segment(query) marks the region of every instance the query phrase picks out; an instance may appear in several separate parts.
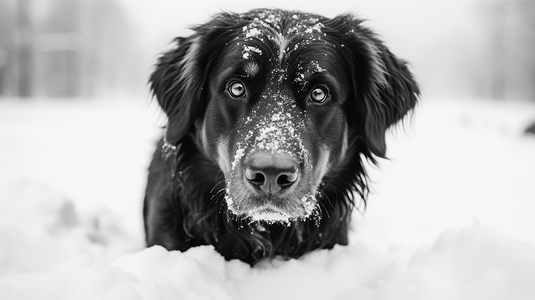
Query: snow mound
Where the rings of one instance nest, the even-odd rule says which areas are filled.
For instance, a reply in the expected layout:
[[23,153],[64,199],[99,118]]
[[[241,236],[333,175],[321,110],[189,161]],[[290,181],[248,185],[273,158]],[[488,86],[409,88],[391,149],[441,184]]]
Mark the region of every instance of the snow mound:
[[331,250],[316,251],[298,260],[283,261],[279,260],[266,261],[253,268],[239,261],[226,261],[210,246],[195,247],[185,252],[169,251],[157,246],[132,254],[123,256],[109,264],[97,263],[89,256],[81,256],[68,260],[52,272],[6,276],[0,279],[0,299],[205,299],[442,299],[533,299],[535,295],[535,247],[513,239],[486,226],[478,224],[460,229],[451,229],[445,232],[430,246],[411,252],[394,250],[382,253],[363,243],[350,246],[338,246]]
[[48,271],[56,267],[66,259],[86,253],[101,262],[108,262],[127,252],[131,252],[140,248],[142,243],[136,241],[123,227],[121,218],[115,213],[104,207],[79,212],[75,203],[65,195],[41,183],[28,179],[17,181],[7,192],[1,194],[0,209],[0,275],[27,272],[37,272]]

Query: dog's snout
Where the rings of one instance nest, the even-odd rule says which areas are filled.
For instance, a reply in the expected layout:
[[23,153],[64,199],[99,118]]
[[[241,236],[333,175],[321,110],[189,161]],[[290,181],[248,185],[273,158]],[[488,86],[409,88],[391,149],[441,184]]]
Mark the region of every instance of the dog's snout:
[[256,152],[250,158],[245,169],[245,176],[252,185],[264,194],[271,195],[275,194],[290,186],[298,180],[298,166],[296,161],[290,154],[274,154],[267,152]]

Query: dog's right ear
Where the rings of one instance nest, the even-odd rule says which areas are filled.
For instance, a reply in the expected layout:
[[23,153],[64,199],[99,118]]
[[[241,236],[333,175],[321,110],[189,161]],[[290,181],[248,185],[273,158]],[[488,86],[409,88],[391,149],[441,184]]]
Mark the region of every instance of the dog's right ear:
[[415,107],[420,94],[419,87],[412,73],[408,68],[405,61],[396,57],[372,31],[361,25],[362,21],[350,15],[343,15],[332,20],[333,24],[342,24],[348,34],[344,37],[342,46],[351,52],[352,67],[351,74],[354,84],[354,101],[350,102],[352,110],[356,112],[357,118],[361,123],[356,127],[362,128],[362,136],[366,146],[370,153],[378,157],[385,158],[386,154],[386,145],[385,134],[387,129],[403,119],[405,115]]
[[206,106],[205,94],[206,69],[209,67],[203,61],[203,38],[198,32],[187,38],[178,37],[175,41],[176,47],[160,57],[151,76],[149,81],[151,91],[156,98],[160,106],[167,115],[168,119],[167,129],[165,135],[166,142],[172,145],[177,145],[182,138],[189,132],[194,129],[195,120],[202,116]]

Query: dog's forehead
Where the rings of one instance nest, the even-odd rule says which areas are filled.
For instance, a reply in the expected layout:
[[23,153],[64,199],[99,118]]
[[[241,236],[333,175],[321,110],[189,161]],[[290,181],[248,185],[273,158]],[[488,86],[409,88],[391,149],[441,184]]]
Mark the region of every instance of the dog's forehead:
[[264,44],[273,44],[275,47],[275,51],[280,61],[291,52],[296,50],[301,46],[310,44],[316,41],[320,41],[325,34],[322,31],[324,18],[316,15],[303,13],[274,10],[259,10],[241,16],[246,22],[242,29],[241,39],[245,42],[243,46],[243,59],[249,59],[253,53],[259,54],[263,54],[261,49],[246,42],[260,42]]
[[291,35],[300,32],[308,32],[306,33],[320,32],[323,25],[321,22],[324,18],[320,16],[306,13],[277,10],[259,10],[241,15],[243,19],[249,20],[249,25],[244,30],[248,36],[254,36],[260,34],[263,29],[270,29],[282,35]]

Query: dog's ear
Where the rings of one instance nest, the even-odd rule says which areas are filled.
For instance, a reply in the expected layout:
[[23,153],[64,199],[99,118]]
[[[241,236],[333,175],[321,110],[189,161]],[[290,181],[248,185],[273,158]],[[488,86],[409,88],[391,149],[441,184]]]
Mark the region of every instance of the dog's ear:
[[168,121],[165,138],[168,143],[175,145],[191,130],[196,119],[202,116],[206,106],[205,91],[206,69],[208,67],[203,59],[203,38],[198,32],[188,38],[177,38],[175,48],[167,52],[160,57],[153,72],[150,77],[150,87],[160,106],[167,115]]
[[407,67],[407,63],[393,55],[371,31],[361,25],[362,21],[346,16],[345,22],[350,34],[349,49],[352,53],[353,64],[352,74],[354,89],[354,103],[359,119],[359,125],[364,127],[361,133],[370,152],[379,157],[385,157],[386,151],[385,133],[388,128],[402,119],[416,104],[419,94],[419,88],[412,74]]
[[407,67],[407,63],[403,60],[397,58],[385,47],[381,45],[379,54],[380,60],[384,67],[384,76],[385,82],[382,84],[371,85],[370,88],[375,89],[368,92],[366,103],[365,132],[368,146],[373,153],[380,157],[385,157],[386,151],[385,133],[388,128],[402,119],[416,104],[419,94],[419,88],[412,74]]

